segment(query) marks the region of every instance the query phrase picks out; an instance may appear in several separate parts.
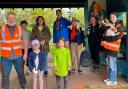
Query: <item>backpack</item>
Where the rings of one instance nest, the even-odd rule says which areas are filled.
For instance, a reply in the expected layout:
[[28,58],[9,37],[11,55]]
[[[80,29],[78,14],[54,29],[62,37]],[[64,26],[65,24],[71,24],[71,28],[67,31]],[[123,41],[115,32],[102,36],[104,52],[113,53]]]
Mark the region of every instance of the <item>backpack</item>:
[[92,62],[93,62],[91,58],[90,52],[86,50],[84,50],[81,52],[80,59],[80,65],[83,67],[88,67],[92,66]]

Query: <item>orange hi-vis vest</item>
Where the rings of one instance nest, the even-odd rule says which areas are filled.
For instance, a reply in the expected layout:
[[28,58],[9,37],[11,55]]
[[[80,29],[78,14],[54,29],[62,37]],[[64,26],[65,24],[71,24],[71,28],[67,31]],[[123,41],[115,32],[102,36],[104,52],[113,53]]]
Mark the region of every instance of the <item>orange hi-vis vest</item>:
[[11,33],[10,35],[9,29],[7,25],[5,25],[2,29],[2,34],[1,47],[2,45],[1,49],[1,53],[2,57],[7,57],[7,58],[11,56],[12,49],[13,50],[15,55],[18,56],[22,56],[22,47],[21,38],[21,34],[20,30],[18,26],[15,27],[15,31],[12,37]]
[[[121,39],[120,40],[119,38],[119,40],[111,42],[106,41],[102,41],[101,43],[101,47],[102,45],[105,49],[118,52],[120,48]],[[123,32],[120,36],[120,38],[122,38],[124,35],[124,34]]]
[[105,47],[104,48],[109,50],[118,52],[120,47],[120,44],[121,40],[118,40],[113,42],[103,41],[101,42],[101,46]]

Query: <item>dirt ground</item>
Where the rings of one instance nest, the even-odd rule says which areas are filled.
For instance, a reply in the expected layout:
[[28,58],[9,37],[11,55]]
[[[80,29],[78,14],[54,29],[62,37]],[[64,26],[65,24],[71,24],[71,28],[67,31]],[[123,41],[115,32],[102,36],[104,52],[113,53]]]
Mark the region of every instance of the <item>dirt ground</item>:
[[[95,73],[96,72],[92,72],[90,71],[90,67],[88,67],[84,68],[84,73],[82,74],[77,73],[77,72],[70,75],[68,77],[69,80],[68,81],[69,85],[68,83],[68,89],[128,89],[128,86],[126,82],[125,81],[124,77],[120,76],[118,76],[118,85],[114,86],[110,86],[104,85],[106,84],[102,81],[105,79],[106,79],[106,68],[105,66],[101,66],[100,69],[100,71]],[[49,56],[49,76],[43,78],[44,80],[44,89],[57,89],[56,84],[56,80],[54,75],[51,69],[52,58],[53,57]],[[18,80],[17,75],[13,67],[12,69],[10,79],[10,89],[20,89],[20,86]],[[27,83],[27,89],[33,89],[32,86],[33,86],[32,81],[32,74],[28,75],[26,75]],[[0,75],[0,86],[1,84],[1,73]],[[26,66],[25,68],[25,74],[26,72]],[[38,87],[37,89],[39,89]]]

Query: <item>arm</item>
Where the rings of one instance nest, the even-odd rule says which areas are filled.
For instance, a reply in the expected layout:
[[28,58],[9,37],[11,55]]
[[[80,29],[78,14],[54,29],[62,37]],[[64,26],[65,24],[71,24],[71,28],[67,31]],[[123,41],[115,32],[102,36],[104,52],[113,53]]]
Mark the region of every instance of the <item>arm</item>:
[[46,27],[47,31],[46,41],[50,41],[51,39],[51,35],[49,27]]
[[56,51],[53,57],[53,66],[56,71],[57,69],[57,62],[56,55]]
[[54,21],[53,28],[53,43],[56,43],[56,39],[55,41],[56,37],[56,32],[55,23]]
[[2,35],[2,28],[0,26],[0,50],[1,52],[1,47]]
[[35,26],[32,30],[31,36],[31,40],[37,39],[36,31],[36,27]]
[[32,54],[34,53],[30,52],[28,58],[28,65],[31,72],[34,68],[33,64],[31,63],[33,63],[33,59],[31,58],[33,58]]
[[66,26],[70,26],[71,25],[71,21],[65,18],[64,17],[66,25]]
[[124,36],[124,33],[123,32],[118,35],[114,36],[106,36],[105,35],[104,40],[111,42],[116,41],[120,39]]
[[67,57],[68,65],[68,69],[72,68],[71,67],[71,57],[69,49],[67,49]]

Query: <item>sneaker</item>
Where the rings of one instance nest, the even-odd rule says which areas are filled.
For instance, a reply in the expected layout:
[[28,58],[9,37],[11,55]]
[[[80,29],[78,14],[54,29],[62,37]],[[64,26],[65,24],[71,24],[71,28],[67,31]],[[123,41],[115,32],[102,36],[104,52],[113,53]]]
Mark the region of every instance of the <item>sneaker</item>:
[[79,73],[83,73],[83,69],[81,68],[79,68],[78,71]]
[[107,84],[105,85],[117,85],[117,82],[109,81],[105,83]]
[[49,76],[48,73],[48,71],[45,71],[44,74],[45,76]]
[[76,72],[76,70],[77,69],[73,68],[72,67],[71,72]]
[[105,79],[104,81],[105,83],[109,81],[109,79]]

